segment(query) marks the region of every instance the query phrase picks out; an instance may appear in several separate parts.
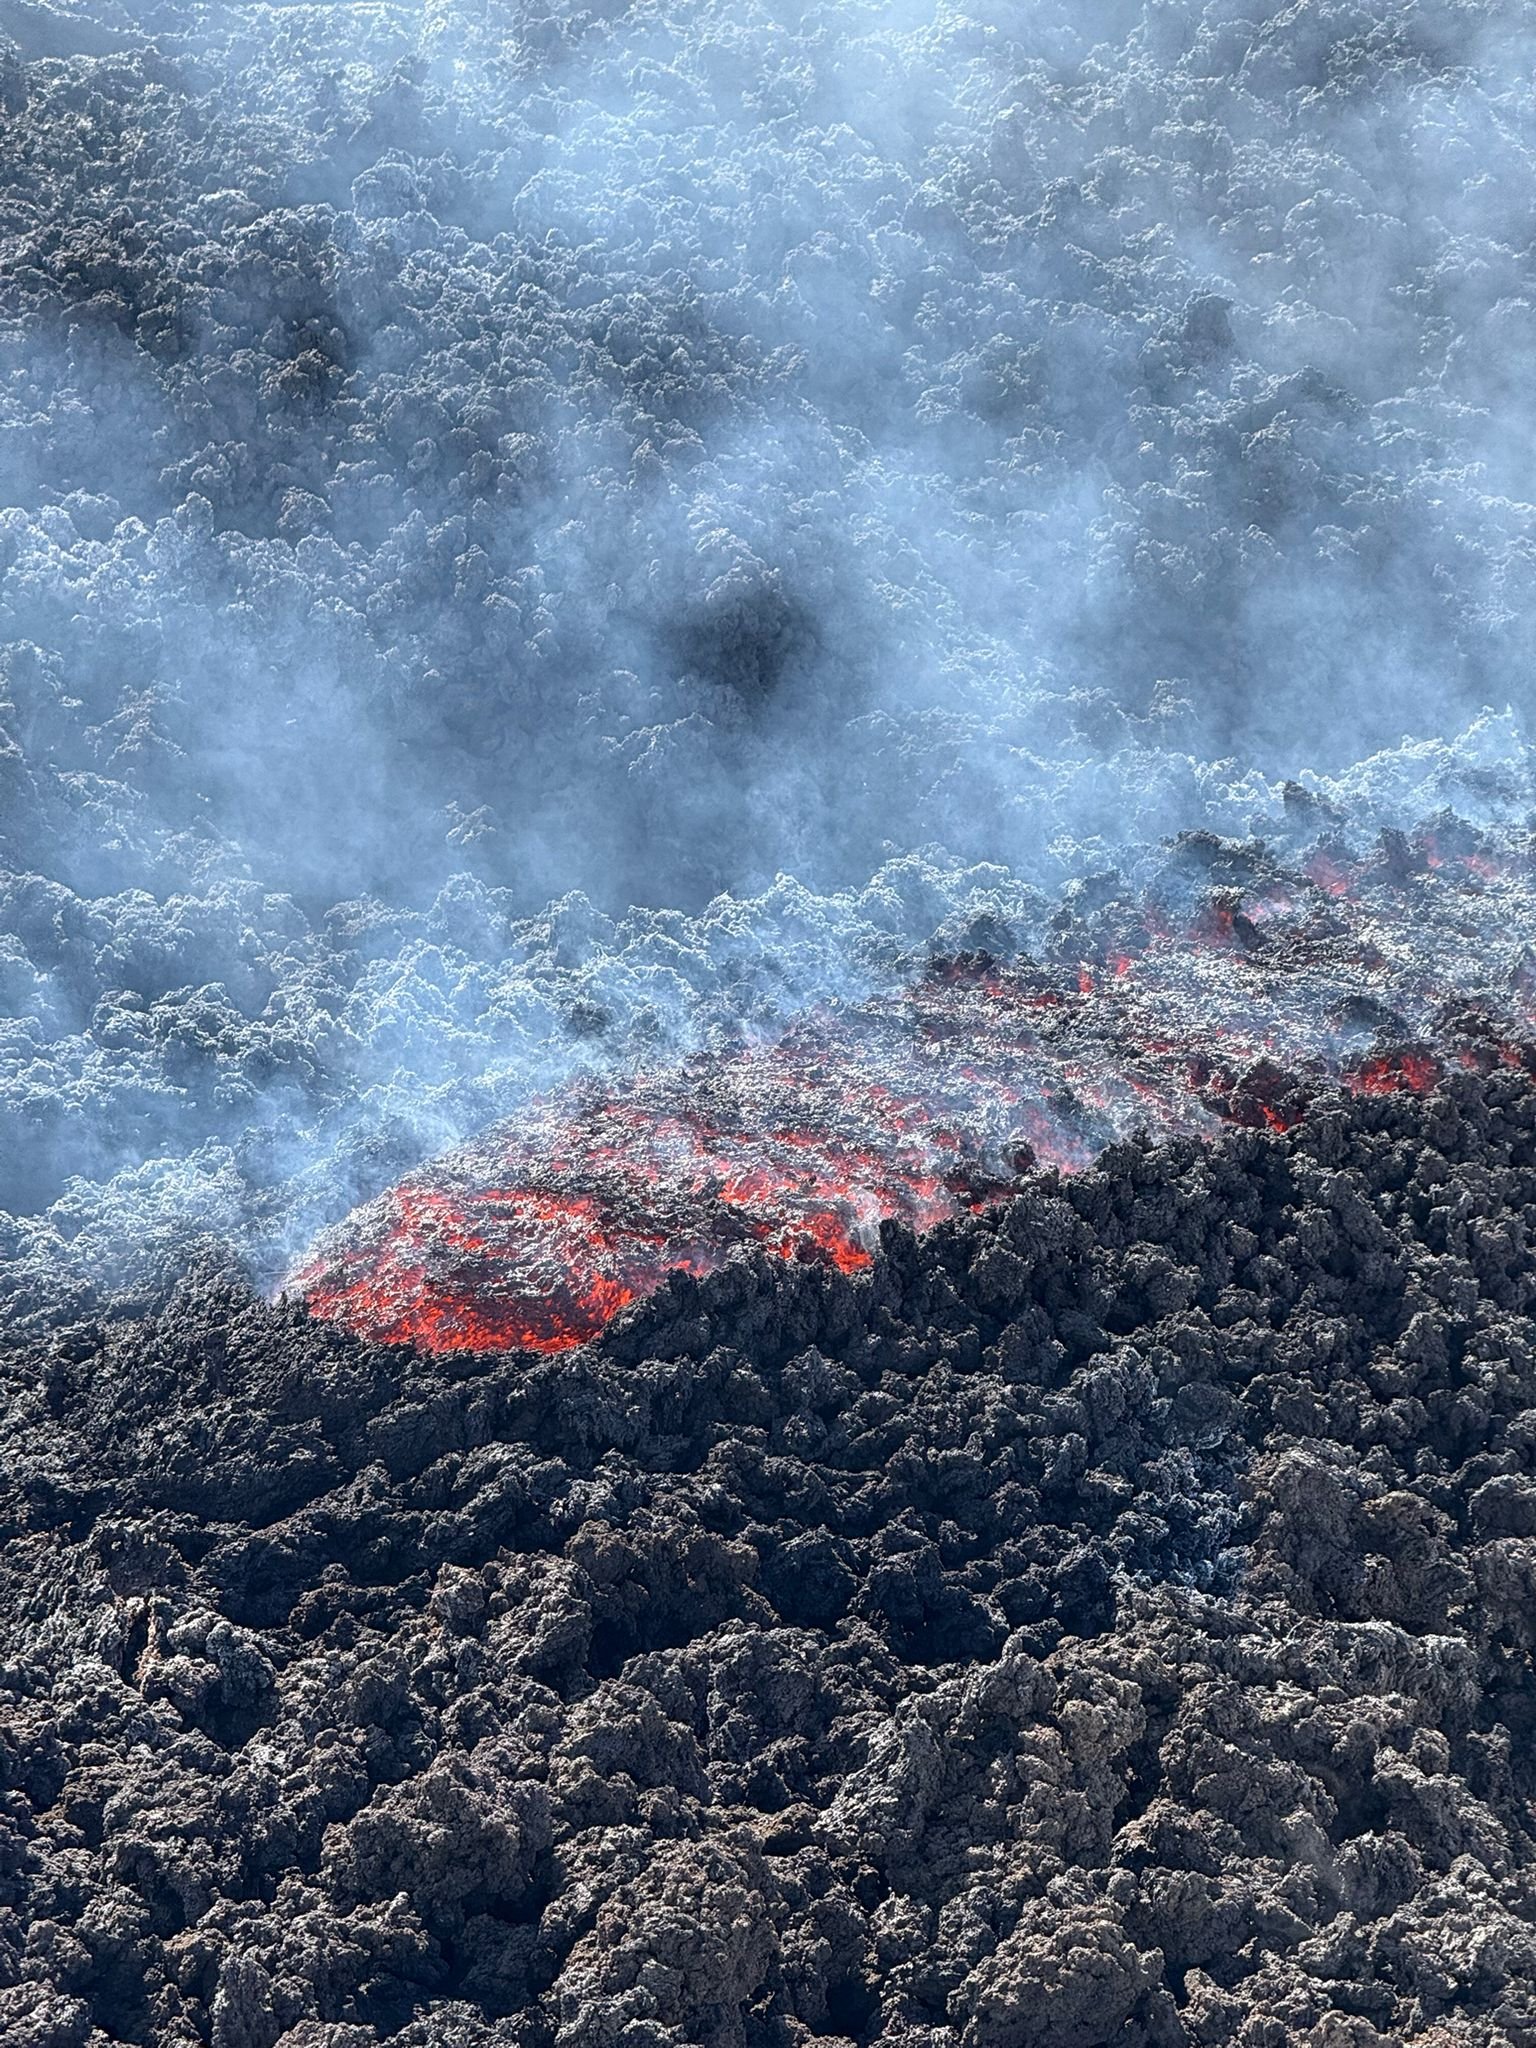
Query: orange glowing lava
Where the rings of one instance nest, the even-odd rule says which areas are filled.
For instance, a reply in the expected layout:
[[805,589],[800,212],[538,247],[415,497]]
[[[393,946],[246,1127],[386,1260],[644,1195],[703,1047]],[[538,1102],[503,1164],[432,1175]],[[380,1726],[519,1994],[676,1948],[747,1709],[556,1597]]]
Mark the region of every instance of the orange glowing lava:
[[322,1236],[287,1281],[312,1311],[374,1340],[436,1350],[563,1350],[586,1341],[675,1272],[707,1275],[743,1246],[856,1274],[871,1264],[882,1222],[919,1230],[1005,1197],[1034,1166],[1077,1172],[1130,1132],[1207,1134],[1226,1122],[1283,1133],[1325,1088],[1372,1096],[1431,1091],[1449,1070],[1533,1069],[1534,979],[1520,937],[1536,920],[1527,861],[1444,830],[1371,862],[1314,850],[1300,870],[1177,879],[1132,903],[1116,899],[1062,940],[1060,957],[1006,966],[984,955],[943,959],[901,991],[809,1013],[779,1039],[552,1096],[423,1168]]

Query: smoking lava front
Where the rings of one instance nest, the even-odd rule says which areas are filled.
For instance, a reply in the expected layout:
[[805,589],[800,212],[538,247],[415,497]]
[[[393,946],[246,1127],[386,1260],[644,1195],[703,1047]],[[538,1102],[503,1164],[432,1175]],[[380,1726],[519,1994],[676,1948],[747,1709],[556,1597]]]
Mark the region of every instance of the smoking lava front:
[[805,1014],[782,1036],[549,1098],[422,1168],[321,1237],[287,1281],[312,1311],[374,1340],[449,1349],[563,1350],[586,1341],[675,1270],[703,1276],[743,1245],[856,1271],[869,1264],[884,1220],[923,1230],[968,1208],[1005,1198],[1030,1168],[1082,1169],[1118,1136],[1210,1133],[1224,1122],[1283,1129],[1329,1088],[1369,1094],[1431,1090],[1449,1069],[1531,1064],[1534,974],[1519,935],[1533,928],[1530,849],[1491,842],[1452,821],[1408,840],[1390,833],[1366,860],[1318,846],[1290,866],[1224,841],[1190,842],[1133,901],[1106,884],[1095,907],[1058,916],[1038,959],[1003,962],[976,953],[932,962],[899,991]]

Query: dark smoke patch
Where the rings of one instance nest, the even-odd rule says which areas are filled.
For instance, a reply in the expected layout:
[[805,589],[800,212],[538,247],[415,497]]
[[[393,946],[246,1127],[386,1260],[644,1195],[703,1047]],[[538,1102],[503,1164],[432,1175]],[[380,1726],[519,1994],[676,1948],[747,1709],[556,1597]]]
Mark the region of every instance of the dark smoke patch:
[[714,690],[729,692],[749,708],[760,708],[791,684],[816,651],[810,614],[796,602],[780,571],[758,566],[736,566],[716,578],[673,635],[673,645],[684,672]]

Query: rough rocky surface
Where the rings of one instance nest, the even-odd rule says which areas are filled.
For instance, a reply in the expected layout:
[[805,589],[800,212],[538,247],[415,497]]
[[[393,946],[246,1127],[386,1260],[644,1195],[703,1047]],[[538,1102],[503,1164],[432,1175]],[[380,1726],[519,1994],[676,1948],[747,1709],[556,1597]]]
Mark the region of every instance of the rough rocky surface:
[[551,1361],[371,1350],[213,1269],[187,1276],[155,1314],[72,1326],[6,1359],[0,2038],[24,2048],[211,2042],[217,2048],[589,2048],[884,2041],[961,2047],[1526,2048],[1536,2040],[1536,1683],[1536,1371],[1530,1331],[1536,1096],[1514,1075],[1415,1098],[1329,1104],[1287,1136],[1232,1133],[1211,1149],[1120,1147],[1078,1180],[1035,1179],[1012,1204],[917,1242],[892,1230],[871,1276],[749,1264],[670,1289],[591,1350]]
[[[918,1245],[895,1234],[869,1277],[749,1265],[670,1290],[596,1349],[553,1362],[372,1350],[253,1289],[320,1225],[536,1092],[888,984],[926,951],[1027,943],[1166,833],[1399,835],[1436,811],[1521,827],[1532,805],[1531,223],[1532,0],[949,0],[897,9],[809,0],[0,1],[0,1585],[0,2045],[243,2048],[798,2048],[803,2039],[934,2048],[1529,2046],[1536,2033],[1530,1829],[1536,1406],[1527,1342],[1534,1116],[1518,1078],[1323,1112],[1293,1134],[1112,1160]],[[234,1245],[241,1264],[191,1266],[188,1235]]]

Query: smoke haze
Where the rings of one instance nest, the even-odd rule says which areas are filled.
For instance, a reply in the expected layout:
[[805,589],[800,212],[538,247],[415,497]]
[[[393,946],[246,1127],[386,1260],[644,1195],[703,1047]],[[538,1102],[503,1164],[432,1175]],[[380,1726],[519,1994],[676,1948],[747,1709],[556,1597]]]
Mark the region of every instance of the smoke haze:
[[260,1266],[422,1156],[583,1065],[615,1065],[882,982],[930,943],[1027,945],[1062,888],[1179,830],[1283,831],[1285,779],[1300,778],[1359,836],[1446,804],[1488,821],[1524,817],[1536,612],[1531,593],[1533,27],[1528,5],[750,5],[48,5],[0,5],[0,724],[0,1088],[19,1140],[0,1166],[6,1249],[24,1301],[146,1272],[194,1226],[239,1243]]

